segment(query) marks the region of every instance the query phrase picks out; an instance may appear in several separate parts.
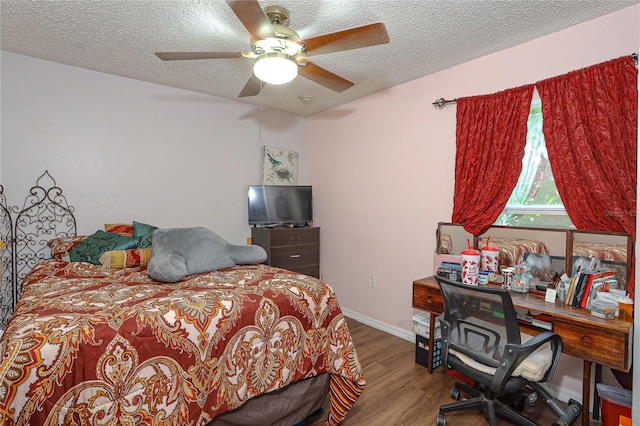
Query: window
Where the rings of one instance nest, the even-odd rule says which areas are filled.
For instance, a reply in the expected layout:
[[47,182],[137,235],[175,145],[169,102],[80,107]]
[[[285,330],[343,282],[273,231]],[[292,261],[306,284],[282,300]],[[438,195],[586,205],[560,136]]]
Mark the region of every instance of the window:
[[543,120],[540,99],[535,92],[531,107],[528,122],[527,138],[523,160],[523,166],[521,174],[503,212],[498,218],[494,225],[564,228],[575,228],[566,212],[556,187],[550,165],[542,128]]

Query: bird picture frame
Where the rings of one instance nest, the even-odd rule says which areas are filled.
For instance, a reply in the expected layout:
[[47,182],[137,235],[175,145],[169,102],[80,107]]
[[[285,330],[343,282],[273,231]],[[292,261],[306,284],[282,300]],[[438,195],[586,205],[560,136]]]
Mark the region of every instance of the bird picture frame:
[[294,185],[297,183],[298,171],[298,152],[266,146],[263,146],[262,176],[262,185]]

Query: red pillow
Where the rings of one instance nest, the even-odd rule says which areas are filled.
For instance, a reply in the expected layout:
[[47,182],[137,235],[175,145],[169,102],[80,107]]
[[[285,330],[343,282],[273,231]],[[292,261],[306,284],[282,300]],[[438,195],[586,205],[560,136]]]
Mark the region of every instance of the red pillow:
[[105,224],[104,227],[106,232],[116,233],[133,239],[134,229],[133,224],[121,223],[112,223],[110,224]]
[[55,260],[62,261],[69,261],[69,255],[71,251],[83,241],[86,237],[86,235],[82,235],[80,236],[71,236],[55,238],[49,241],[48,245],[51,250],[52,256]]

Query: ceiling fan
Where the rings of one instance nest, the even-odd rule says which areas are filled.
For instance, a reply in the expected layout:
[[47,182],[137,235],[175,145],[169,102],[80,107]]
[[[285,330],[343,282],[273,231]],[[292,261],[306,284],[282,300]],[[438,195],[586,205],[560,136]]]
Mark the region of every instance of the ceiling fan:
[[255,61],[252,75],[240,93],[239,97],[255,96],[260,93],[263,81],[272,84],[283,84],[292,80],[299,74],[303,77],[337,92],[342,92],[355,84],[311,62],[307,58],[311,56],[342,51],[388,43],[390,39],[383,23],[376,23],[301,40],[297,33],[288,27],[290,14],[288,10],[280,6],[269,6],[263,11],[257,0],[227,0],[226,2],[251,35],[251,50],[246,52],[221,52],[199,51],[169,52],[155,52],[156,57],[166,61],[183,60],[248,58]]

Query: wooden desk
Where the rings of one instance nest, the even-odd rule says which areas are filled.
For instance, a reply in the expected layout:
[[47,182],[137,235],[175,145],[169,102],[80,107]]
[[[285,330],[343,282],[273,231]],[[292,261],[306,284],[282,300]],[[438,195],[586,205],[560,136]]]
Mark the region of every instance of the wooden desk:
[[[585,414],[582,415],[582,425],[589,426],[589,405],[591,389],[591,371],[592,363],[623,371],[629,371],[632,360],[632,341],[633,323],[616,319],[601,319],[593,316],[586,310],[555,303],[544,302],[544,298],[532,294],[511,292],[514,307],[547,314],[552,317],[552,331],[561,336],[563,344],[563,352],[583,360],[583,384],[582,395]],[[413,307],[431,313],[430,320],[429,347],[433,347],[434,340],[435,318],[444,311],[442,294],[435,278],[431,276],[413,281]],[[521,329],[530,334],[534,334],[541,329],[521,323]],[[429,349],[427,365],[428,371],[432,372],[433,351]]]

